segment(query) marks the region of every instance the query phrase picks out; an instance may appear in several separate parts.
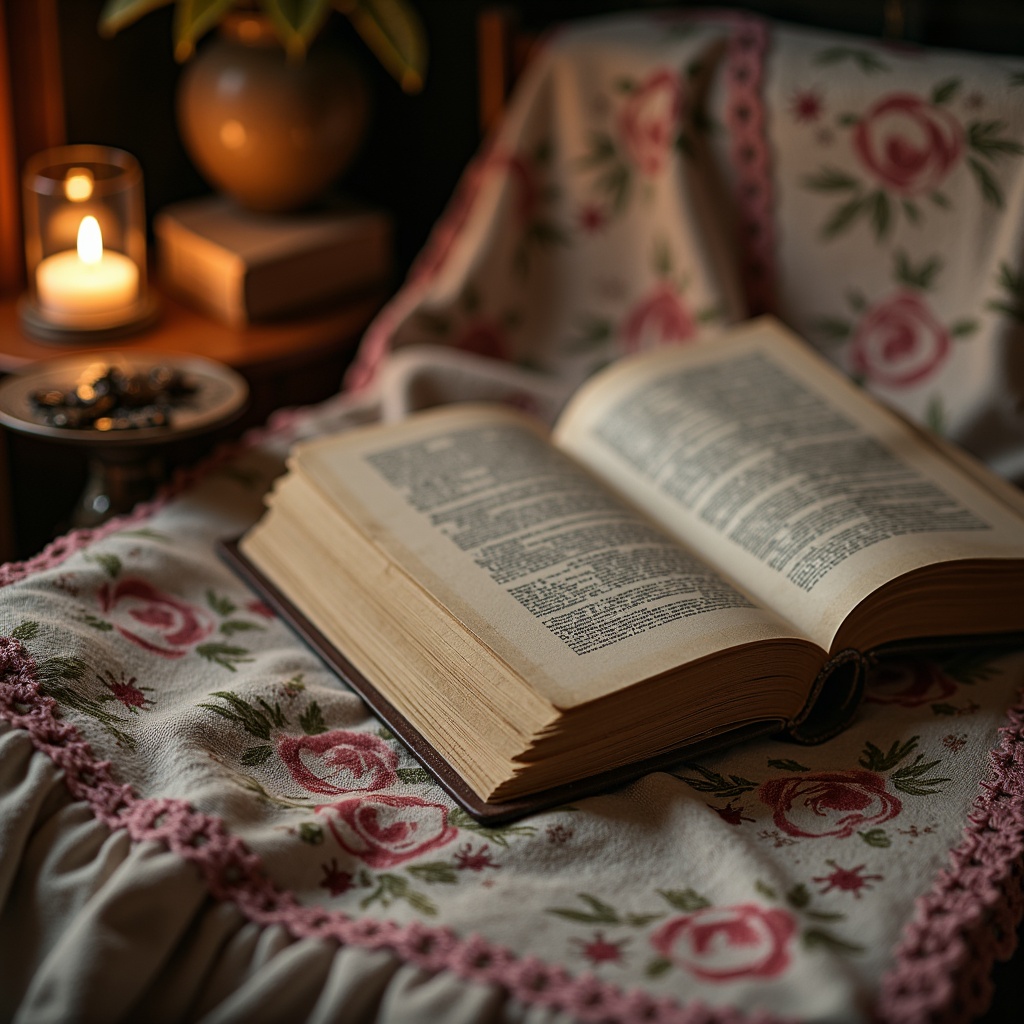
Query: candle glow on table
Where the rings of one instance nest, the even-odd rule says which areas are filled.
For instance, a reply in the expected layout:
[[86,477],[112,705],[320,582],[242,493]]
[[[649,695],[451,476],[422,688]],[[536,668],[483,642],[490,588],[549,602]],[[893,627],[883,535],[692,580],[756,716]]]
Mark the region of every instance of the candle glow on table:
[[139,269],[131,259],[119,252],[104,249],[100,225],[94,216],[85,216],[79,226],[76,249],[59,252],[42,260],[36,268],[36,295],[40,307],[51,320],[70,326],[86,327],[113,324],[131,317],[139,296]]

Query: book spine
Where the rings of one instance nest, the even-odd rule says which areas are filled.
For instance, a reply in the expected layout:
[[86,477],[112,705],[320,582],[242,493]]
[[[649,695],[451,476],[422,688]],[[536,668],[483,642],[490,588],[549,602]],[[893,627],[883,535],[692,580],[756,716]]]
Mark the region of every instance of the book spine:
[[861,701],[869,660],[861,651],[846,649],[830,657],[815,678],[808,699],[800,713],[787,726],[782,736],[794,742],[807,745],[822,743],[843,731],[853,718]]

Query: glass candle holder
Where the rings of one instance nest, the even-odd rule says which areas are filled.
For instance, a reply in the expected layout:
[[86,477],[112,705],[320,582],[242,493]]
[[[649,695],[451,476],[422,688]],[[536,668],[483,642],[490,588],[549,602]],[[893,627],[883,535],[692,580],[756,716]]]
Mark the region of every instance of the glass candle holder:
[[22,325],[31,333],[50,340],[98,340],[130,333],[150,324],[156,315],[155,305],[147,287],[145,216],[142,171],[136,159],[122,150],[94,145],[72,145],[38,153],[27,162],[23,178],[23,215],[28,288],[21,305]]

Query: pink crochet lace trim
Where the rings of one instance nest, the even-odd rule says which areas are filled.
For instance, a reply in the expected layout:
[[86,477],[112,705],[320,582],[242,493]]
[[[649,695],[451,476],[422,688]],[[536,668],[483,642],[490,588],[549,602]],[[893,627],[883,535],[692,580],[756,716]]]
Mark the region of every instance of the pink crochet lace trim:
[[740,234],[741,270],[750,316],[775,311],[775,269],[774,194],[771,172],[771,156],[767,136],[762,89],[765,57],[770,39],[769,29],[765,22],[753,17],[739,16],[728,41],[726,75],[728,91],[726,115],[735,180],[734,188]]
[[961,844],[951,853],[949,866],[940,872],[930,892],[922,896],[895,952],[895,966],[883,980],[879,1004],[880,1017],[889,1024],[916,1024],[920,1022],[971,1020],[986,1010],[992,999],[991,973],[996,961],[1009,959],[1017,946],[1017,931],[1024,912],[1024,699],[1011,712],[996,749],[990,755],[992,770],[973,806]]
[[181,799],[138,799],[130,786],[115,781],[109,762],[99,762],[74,726],[59,719],[55,700],[40,692],[35,661],[16,638],[0,638],[0,716],[29,734],[32,744],[61,770],[72,798],[88,802],[96,819],[112,830],[124,830],[134,842],[159,841],[198,870],[215,899],[233,902],[251,922],[260,926],[280,925],[295,938],[315,938],[391,951],[404,961],[427,970],[448,970],[462,979],[501,986],[522,1003],[561,1010],[584,1022],[636,1024],[781,1024],[781,1018],[765,1015],[749,1015],[727,1008],[712,1009],[696,1003],[681,1008],[673,999],[660,999],[638,990],[626,992],[591,975],[572,976],[564,969],[532,957],[521,957],[474,934],[462,939],[447,928],[350,918],[343,914],[300,905],[295,896],[274,886],[260,860],[219,818],[199,813]]

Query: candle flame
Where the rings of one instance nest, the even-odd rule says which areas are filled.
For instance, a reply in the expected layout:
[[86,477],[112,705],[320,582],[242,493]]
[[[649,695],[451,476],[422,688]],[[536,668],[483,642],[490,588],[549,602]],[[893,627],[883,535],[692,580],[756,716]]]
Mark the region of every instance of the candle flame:
[[103,252],[102,233],[97,219],[90,215],[83,218],[77,236],[77,249],[79,258],[85,263],[91,265],[99,263],[102,258]]
[[68,200],[74,202],[81,202],[90,198],[93,192],[93,186],[94,180],[92,172],[87,168],[79,167],[70,168],[67,173],[64,185],[65,195]]

